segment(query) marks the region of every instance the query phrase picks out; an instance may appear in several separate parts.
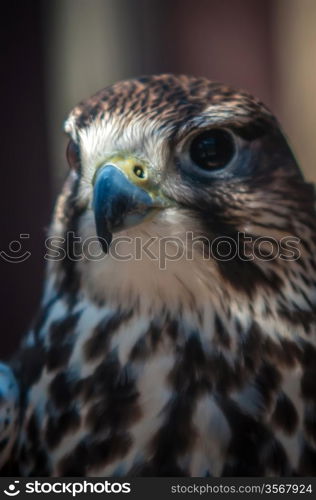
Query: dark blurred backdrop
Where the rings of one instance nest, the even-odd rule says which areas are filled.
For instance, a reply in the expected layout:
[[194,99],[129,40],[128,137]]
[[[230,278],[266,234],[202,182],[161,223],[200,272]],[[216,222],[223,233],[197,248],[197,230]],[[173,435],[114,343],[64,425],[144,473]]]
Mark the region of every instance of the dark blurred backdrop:
[[[62,132],[62,124],[68,112],[80,99],[117,80],[147,73],[173,72],[200,75],[241,87],[260,97],[278,115],[308,179],[316,180],[315,160],[316,150],[316,103],[314,97],[316,86],[316,0],[27,0],[3,2],[1,9],[2,63],[1,94],[2,125],[1,158],[1,230],[0,255],[1,287],[1,357],[6,357],[12,353],[35,312],[40,296],[43,277],[44,238],[54,200],[67,170],[64,158],[65,139]],[[22,263],[9,263],[4,259],[20,255],[29,250],[32,255]],[[20,238],[21,234],[31,234],[29,239]]]

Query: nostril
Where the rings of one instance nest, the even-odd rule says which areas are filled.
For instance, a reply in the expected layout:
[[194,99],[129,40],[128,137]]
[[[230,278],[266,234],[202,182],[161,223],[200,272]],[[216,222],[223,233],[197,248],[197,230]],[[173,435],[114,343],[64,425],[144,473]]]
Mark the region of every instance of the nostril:
[[133,167],[133,171],[135,175],[139,178],[144,179],[146,175],[143,167],[138,165],[136,165]]

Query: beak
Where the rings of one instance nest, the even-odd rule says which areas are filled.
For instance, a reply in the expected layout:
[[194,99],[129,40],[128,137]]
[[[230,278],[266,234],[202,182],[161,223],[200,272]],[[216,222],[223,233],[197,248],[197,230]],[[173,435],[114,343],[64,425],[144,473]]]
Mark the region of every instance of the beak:
[[110,244],[112,239],[112,233],[139,224],[156,209],[170,207],[170,201],[162,195],[150,172],[150,168],[143,162],[131,157],[113,157],[106,163],[99,167],[94,178],[93,201],[92,205],[94,210],[96,227],[98,237],[104,252],[107,253]]

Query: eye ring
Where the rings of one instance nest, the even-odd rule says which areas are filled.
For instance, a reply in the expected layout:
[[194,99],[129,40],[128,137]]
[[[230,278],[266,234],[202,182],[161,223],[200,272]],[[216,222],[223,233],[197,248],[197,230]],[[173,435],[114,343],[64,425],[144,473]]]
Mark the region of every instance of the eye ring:
[[145,172],[142,166],[136,165],[133,167],[133,171],[135,175],[139,178],[144,179],[146,176]]
[[81,165],[80,150],[79,146],[71,139],[70,139],[67,146],[66,153],[67,162],[68,162],[70,168],[75,170],[79,170]]
[[189,147],[189,154],[191,159],[196,166],[205,171],[213,171],[225,168],[230,162],[235,155],[236,147],[235,141],[232,133],[225,129],[217,128],[213,128],[206,131],[204,131],[194,137]]

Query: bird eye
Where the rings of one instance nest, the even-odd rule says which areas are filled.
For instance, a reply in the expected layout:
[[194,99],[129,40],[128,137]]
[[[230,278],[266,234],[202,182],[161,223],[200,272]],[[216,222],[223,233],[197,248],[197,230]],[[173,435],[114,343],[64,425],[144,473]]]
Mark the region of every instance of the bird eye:
[[192,161],[200,168],[206,170],[216,170],[225,167],[233,157],[235,153],[235,143],[232,134],[223,129],[217,129],[213,128],[200,134],[194,138],[190,146],[190,156]]
[[78,145],[71,139],[68,144],[67,148],[66,153],[67,160],[70,167],[71,168],[77,170],[80,168],[80,150]]

